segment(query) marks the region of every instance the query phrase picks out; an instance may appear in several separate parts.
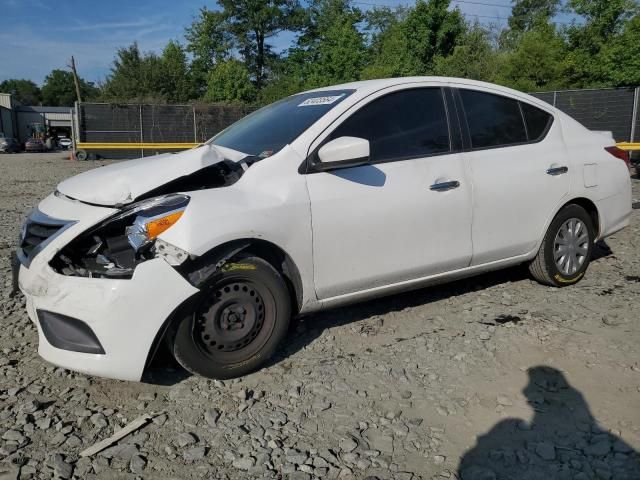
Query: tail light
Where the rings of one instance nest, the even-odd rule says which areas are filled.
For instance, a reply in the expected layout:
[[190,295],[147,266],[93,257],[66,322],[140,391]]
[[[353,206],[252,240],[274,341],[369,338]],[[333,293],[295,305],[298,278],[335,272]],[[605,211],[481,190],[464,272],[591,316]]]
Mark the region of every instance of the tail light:
[[608,147],[605,147],[605,150],[612,155],[624,161],[627,166],[627,168],[630,168],[630,156],[629,152],[622,149],[616,146],[612,146]]

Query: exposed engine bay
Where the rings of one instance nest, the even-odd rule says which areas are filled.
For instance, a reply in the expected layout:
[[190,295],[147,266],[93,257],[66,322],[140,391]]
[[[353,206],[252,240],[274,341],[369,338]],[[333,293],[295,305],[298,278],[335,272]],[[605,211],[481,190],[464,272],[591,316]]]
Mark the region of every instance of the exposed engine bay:
[[53,269],[62,275],[102,278],[124,279],[132,276],[136,266],[145,261],[159,257],[163,258],[173,265],[178,265],[189,258],[189,254],[157,238],[163,232],[179,220],[190,199],[188,195],[175,193],[225,187],[233,184],[238,181],[249,166],[262,158],[258,157],[247,157],[238,162],[225,159],[184,176],[179,177],[144,194],[135,199],[134,203],[121,207],[118,213],[76,238],[61,250],[50,262]]

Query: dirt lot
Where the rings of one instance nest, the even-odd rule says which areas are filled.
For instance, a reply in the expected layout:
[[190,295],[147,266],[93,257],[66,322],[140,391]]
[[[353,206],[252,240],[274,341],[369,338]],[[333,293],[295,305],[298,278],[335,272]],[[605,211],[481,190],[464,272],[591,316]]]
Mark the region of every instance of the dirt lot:
[[[268,368],[237,381],[218,382],[190,376],[176,367],[159,365],[149,374],[150,383],[131,383],[89,377],[51,366],[38,357],[36,329],[27,318],[21,297],[11,298],[9,256],[25,214],[62,179],[99,164],[67,161],[62,154],[0,155],[0,252],[2,273],[0,355],[0,469],[9,478],[197,478],[330,478],[429,479],[436,478],[493,479],[639,479],[640,469],[640,210],[634,210],[631,226],[600,244],[586,278],[576,286],[563,289],[546,288],[532,281],[523,267],[306,317],[294,323],[286,345]],[[94,457],[79,459],[78,453],[146,412],[160,413],[148,425]],[[640,180],[633,180],[635,203],[640,196]]]

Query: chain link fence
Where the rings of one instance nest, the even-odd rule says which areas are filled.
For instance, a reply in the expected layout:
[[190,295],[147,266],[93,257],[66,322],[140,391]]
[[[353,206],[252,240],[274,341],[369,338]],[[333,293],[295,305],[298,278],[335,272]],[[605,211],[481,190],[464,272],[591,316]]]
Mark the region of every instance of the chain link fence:
[[569,115],[591,130],[604,131],[612,131],[617,142],[633,142],[640,141],[640,134],[638,127],[640,120],[640,112],[638,107],[640,88],[592,89],[554,91],[550,92],[532,93],[532,95],[556,107]]
[[[144,144],[155,143],[202,143],[231,124],[255,110],[256,107],[228,105],[160,105],[138,104],[83,103],[75,107],[76,138],[78,142],[103,144],[132,143]],[[116,150],[106,149],[91,149],[91,154],[101,158],[133,158],[180,150],[145,148],[121,149]]]
[[[237,105],[165,105],[85,103],[76,106],[74,124],[77,140],[81,142],[98,143],[200,143],[207,140],[231,124],[255,110],[256,107]],[[568,90],[532,93],[532,95],[560,109],[590,129],[612,131],[617,142],[640,142],[640,88],[633,88]],[[94,149],[90,152],[97,157],[114,158],[132,158],[179,150],[146,148],[137,148],[124,150]]]

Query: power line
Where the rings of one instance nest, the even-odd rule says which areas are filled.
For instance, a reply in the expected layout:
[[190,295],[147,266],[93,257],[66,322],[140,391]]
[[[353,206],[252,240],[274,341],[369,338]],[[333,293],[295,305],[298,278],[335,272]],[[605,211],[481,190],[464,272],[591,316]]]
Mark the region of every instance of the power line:
[[[401,6],[406,7],[410,7],[414,4],[401,4],[375,3],[356,0],[352,0],[352,3],[362,5],[377,7],[397,7]],[[457,3],[478,5],[482,6],[499,7],[512,9],[512,6],[481,2],[469,0],[451,0],[452,3]],[[509,18],[498,16],[474,14],[473,13],[459,12],[464,16],[468,18],[479,18],[503,21],[508,22]],[[573,25],[573,23],[571,22],[551,21],[551,23],[558,25]]]

